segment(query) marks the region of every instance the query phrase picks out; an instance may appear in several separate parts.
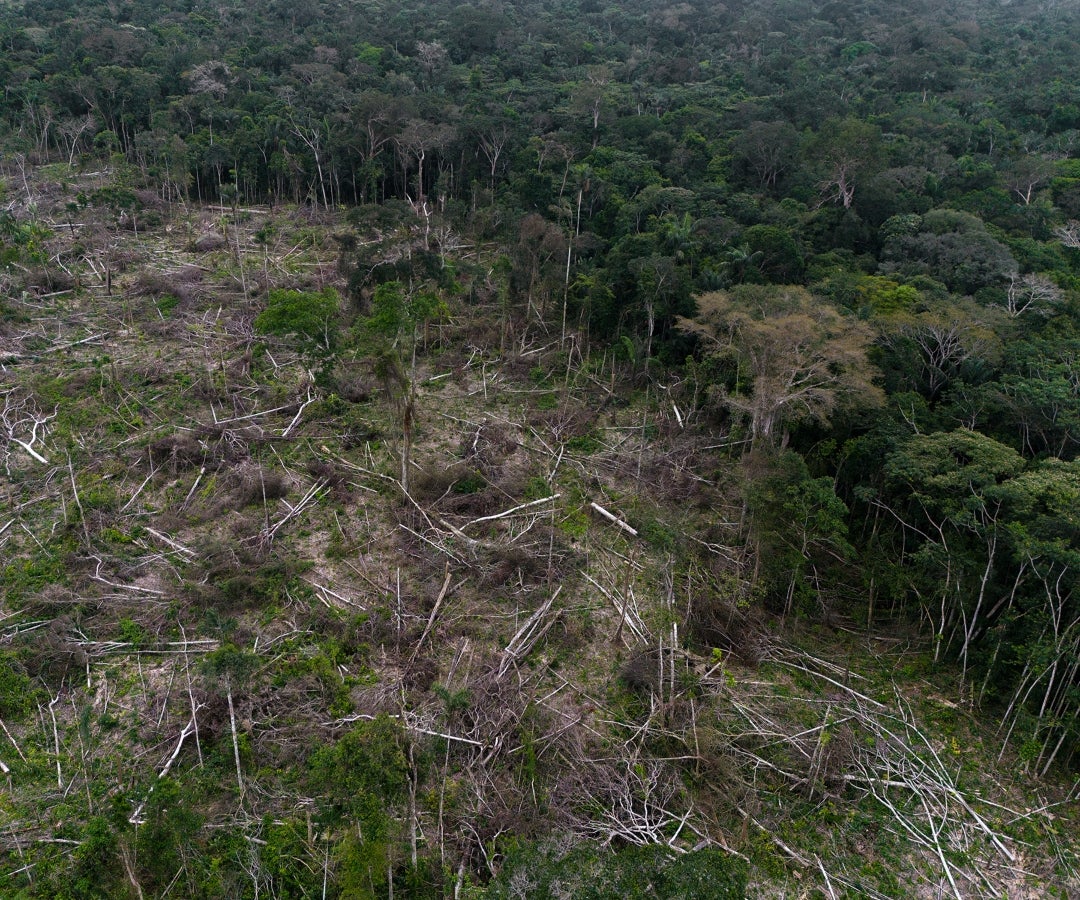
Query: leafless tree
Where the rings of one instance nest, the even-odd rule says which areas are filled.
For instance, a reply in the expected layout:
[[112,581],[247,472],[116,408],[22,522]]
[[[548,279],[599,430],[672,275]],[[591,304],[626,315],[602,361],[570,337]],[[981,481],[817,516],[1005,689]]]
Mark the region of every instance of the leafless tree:
[[1042,157],[1026,156],[1016,161],[1005,173],[1006,182],[1009,189],[1024,206],[1030,205],[1038,188],[1050,180],[1054,173],[1054,165]]
[[1007,290],[1007,298],[1004,307],[1010,317],[1017,318],[1029,312],[1041,316],[1049,316],[1062,301],[1063,293],[1047,276],[1031,273],[1021,276],[1014,274],[1010,276],[1010,283]]
[[0,438],[5,442],[0,450],[3,455],[6,472],[11,473],[11,458],[14,448],[20,448],[40,464],[49,465],[49,461],[41,452],[45,450],[44,440],[49,430],[49,423],[57,414],[56,409],[50,414],[43,413],[38,407],[31,396],[12,388],[0,395],[2,402],[0,409]]
[[998,349],[998,341],[993,331],[977,319],[977,309],[967,310],[960,306],[954,306],[947,309],[930,309],[890,324],[879,339],[882,345],[915,356],[912,361],[921,382],[920,387],[933,397],[939,394],[967,361],[994,356]]
[[1065,247],[1076,249],[1080,249],[1080,221],[1074,220],[1070,220],[1067,224],[1057,227],[1054,232]]

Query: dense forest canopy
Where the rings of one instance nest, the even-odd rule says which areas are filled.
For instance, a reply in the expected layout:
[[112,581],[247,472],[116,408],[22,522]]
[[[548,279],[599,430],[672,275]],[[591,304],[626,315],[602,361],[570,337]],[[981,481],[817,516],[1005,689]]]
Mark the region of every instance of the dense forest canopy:
[[[854,837],[833,882],[808,835],[817,827],[879,828],[861,810],[876,801],[956,897],[1009,892],[1014,881],[978,882],[975,851],[941,838],[954,800],[992,852],[1020,865],[1002,840],[1048,841],[1029,817],[999,837],[900,695],[852,685],[852,667],[795,654],[800,641],[847,641],[871,659],[901,645],[987,738],[984,757],[1051,785],[1080,766],[1080,5],[1061,2],[653,2],[443,2],[27,0],[0,4],[0,452],[11,516],[1,516],[0,715],[24,792],[12,805],[6,896],[165,896],[180,879],[184,896],[557,896],[560,878],[599,895],[711,896],[823,874],[822,896],[915,896],[917,877],[886,871]],[[734,666],[824,686],[813,723],[741,694]],[[111,672],[164,730],[150,735],[133,712],[126,751],[92,673]],[[1064,895],[1076,887],[1075,842],[1037,875]],[[812,824],[792,835],[765,811],[784,790]],[[466,598],[496,632],[444,623],[445,604]],[[116,760],[147,745],[167,756],[122,778]],[[141,653],[182,653],[183,665],[145,677]],[[30,820],[33,806],[65,808],[68,830]],[[145,544],[172,549],[147,582]],[[749,730],[729,730],[719,709],[736,708]],[[888,794],[898,783],[917,784],[917,802]],[[221,783],[236,795],[228,813],[213,797]]]

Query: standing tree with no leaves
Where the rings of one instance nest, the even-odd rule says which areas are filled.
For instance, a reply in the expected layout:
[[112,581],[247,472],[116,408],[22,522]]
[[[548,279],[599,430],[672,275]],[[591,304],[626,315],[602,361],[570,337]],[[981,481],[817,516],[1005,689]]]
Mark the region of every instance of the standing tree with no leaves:
[[376,288],[373,300],[373,313],[367,322],[368,328],[384,343],[376,360],[376,369],[400,411],[402,424],[401,467],[401,484],[404,491],[408,489],[416,393],[416,355],[421,340],[426,337],[428,326],[446,314],[446,303],[434,292],[421,288],[409,291],[399,280],[381,284]]

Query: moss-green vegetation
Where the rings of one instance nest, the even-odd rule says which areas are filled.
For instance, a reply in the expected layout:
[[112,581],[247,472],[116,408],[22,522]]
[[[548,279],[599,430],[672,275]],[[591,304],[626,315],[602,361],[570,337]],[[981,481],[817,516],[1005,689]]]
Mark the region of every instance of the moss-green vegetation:
[[719,851],[707,849],[678,855],[661,846],[628,847],[617,852],[589,849],[562,852],[551,846],[527,846],[510,852],[499,878],[480,895],[491,900],[525,895],[548,900],[569,894],[590,900],[613,900],[617,898],[650,896],[696,900],[739,900],[746,896],[747,877],[745,864]]
[[0,777],[0,896],[20,897],[837,897],[1078,895],[1076,802],[1080,508],[1080,184],[1075,3],[911,5],[569,3],[370,3],[225,6],[28,0],[0,8]]

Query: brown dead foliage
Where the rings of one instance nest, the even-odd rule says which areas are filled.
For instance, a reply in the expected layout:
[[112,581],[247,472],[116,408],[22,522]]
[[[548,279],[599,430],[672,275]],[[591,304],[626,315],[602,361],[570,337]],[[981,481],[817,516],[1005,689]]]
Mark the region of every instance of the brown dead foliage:
[[769,642],[766,624],[756,608],[742,605],[737,598],[720,596],[717,592],[710,591],[706,594],[696,597],[692,607],[692,614],[688,623],[694,642],[706,648],[718,648],[730,653],[745,665],[756,666],[767,656]]
[[168,473],[174,476],[180,472],[200,464],[207,457],[207,450],[195,437],[188,433],[177,433],[154,440],[148,447],[149,459],[152,467],[164,467]]
[[192,245],[192,249],[196,252],[201,253],[206,253],[223,249],[226,245],[226,240],[220,233],[214,232],[207,232],[195,238]]
[[415,500],[423,506],[429,507],[438,503],[446,498],[454,488],[455,485],[470,474],[469,468],[465,464],[453,463],[443,468],[435,467],[428,468],[412,477],[410,490]]
[[180,302],[181,307],[185,308],[204,294],[203,282],[205,277],[205,269],[197,266],[183,266],[178,269],[164,272],[145,270],[139,273],[133,284],[133,290],[136,295],[159,299],[166,296],[175,296]]
[[505,496],[490,486],[482,490],[463,492],[458,492],[454,487],[439,504],[439,509],[451,515],[470,518],[476,518],[496,513],[506,502]]
[[479,471],[489,478],[497,474],[509,457],[517,451],[520,445],[513,430],[503,423],[485,422],[462,436],[459,452],[462,458]]

